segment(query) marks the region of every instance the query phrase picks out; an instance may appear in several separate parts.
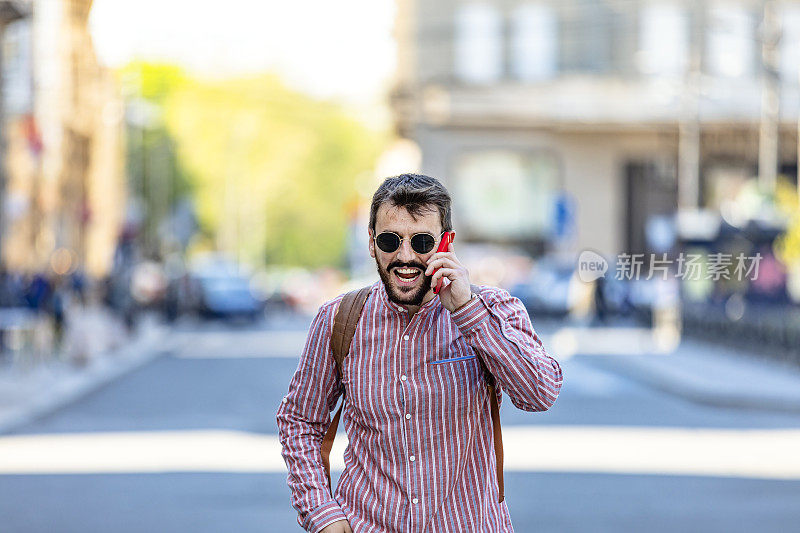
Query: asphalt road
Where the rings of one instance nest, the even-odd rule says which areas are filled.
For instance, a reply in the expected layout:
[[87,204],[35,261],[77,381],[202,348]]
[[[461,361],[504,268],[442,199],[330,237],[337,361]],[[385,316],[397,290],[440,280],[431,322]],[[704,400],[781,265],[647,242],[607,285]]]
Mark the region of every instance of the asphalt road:
[[[285,319],[264,325],[230,328],[219,324],[185,325],[171,337],[169,354],[53,414],[0,439],[0,450],[20,455],[0,468],[0,532],[298,532],[281,463],[275,452],[275,411],[297,363],[296,352],[305,322]],[[800,415],[716,408],[693,404],[596,369],[577,356],[562,363],[566,377],[562,393],[551,412],[535,414],[518,411],[507,401],[502,410],[507,446],[506,497],[517,532],[610,531],[660,532],[689,531],[800,531],[800,475],[781,469],[781,454],[790,450],[800,426]]]

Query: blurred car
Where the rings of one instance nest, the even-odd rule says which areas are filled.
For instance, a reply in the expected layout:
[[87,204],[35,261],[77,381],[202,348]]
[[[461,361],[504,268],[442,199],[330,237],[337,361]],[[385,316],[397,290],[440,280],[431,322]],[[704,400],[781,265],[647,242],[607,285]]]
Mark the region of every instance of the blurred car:
[[655,310],[676,306],[680,298],[678,281],[674,278],[667,278],[653,277],[649,279],[634,279],[628,281],[628,301],[636,317],[649,323]]
[[251,288],[249,280],[243,276],[221,273],[212,275],[206,274],[195,277],[195,285],[197,293],[197,309],[199,314],[206,318],[244,318],[255,320],[263,315],[265,304],[263,300],[257,296]]
[[526,280],[511,287],[510,292],[521,300],[531,314],[540,316],[563,317],[569,315],[578,316],[586,314],[590,309],[593,286],[589,284],[581,282],[577,275],[575,263],[552,260],[547,258],[539,261],[535,264]]
[[[607,272],[600,283],[600,280],[596,281],[596,290],[602,291],[602,298],[604,302],[606,313],[612,316],[620,316],[627,317],[635,310],[630,298],[631,284],[626,280],[618,279],[613,272]],[[595,295],[595,303],[597,300],[597,295]]]

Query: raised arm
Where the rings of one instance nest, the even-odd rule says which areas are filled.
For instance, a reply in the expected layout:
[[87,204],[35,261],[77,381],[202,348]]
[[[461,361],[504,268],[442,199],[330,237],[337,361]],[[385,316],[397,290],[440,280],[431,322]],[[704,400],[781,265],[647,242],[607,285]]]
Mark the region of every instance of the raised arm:
[[478,351],[489,371],[508,394],[513,404],[520,409],[528,411],[545,411],[554,404],[561,388],[563,376],[559,363],[547,353],[533,328],[527,311],[519,299],[512,296],[505,290],[485,287],[477,296],[450,315],[468,343]]
[[313,533],[318,533],[328,525],[346,518],[339,505],[331,495],[327,475],[321,460],[321,443],[331,420],[330,413],[342,391],[340,382],[337,376],[330,343],[336,306],[331,302],[322,307],[312,322],[297,369],[290,383],[287,395],[283,399],[277,411],[277,422],[283,457],[288,469],[288,484],[291,490],[291,503],[298,512],[298,523],[305,529]]

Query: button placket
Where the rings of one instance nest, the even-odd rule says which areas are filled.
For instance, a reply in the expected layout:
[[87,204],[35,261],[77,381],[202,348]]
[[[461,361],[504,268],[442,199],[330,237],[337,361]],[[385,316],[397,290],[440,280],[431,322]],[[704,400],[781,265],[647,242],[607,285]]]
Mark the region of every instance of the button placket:
[[[404,431],[405,437],[404,442],[406,449],[408,480],[409,478],[409,498],[411,503],[416,506],[419,502],[418,497],[413,496],[418,493],[420,483],[418,477],[418,473],[414,467],[416,463],[416,456],[411,452],[415,447],[415,441],[412,424],[407,424]],[[410,351],[410,335],[405,333],[410,325],[410,322],[404,329],[399,345],[399,352],[401,355],[401,372],[404,372],[402,367],[406,364],[413,366],[411,360],[413,357]],[[411,404],[412,400],[411,395],[411,381],[406,373],[400,373],[401,390],[404,399],[403,404],[407,409],[412,410]],[[412,417],[410,412],[406,412],[404,416],[405,420],[410,421]]]

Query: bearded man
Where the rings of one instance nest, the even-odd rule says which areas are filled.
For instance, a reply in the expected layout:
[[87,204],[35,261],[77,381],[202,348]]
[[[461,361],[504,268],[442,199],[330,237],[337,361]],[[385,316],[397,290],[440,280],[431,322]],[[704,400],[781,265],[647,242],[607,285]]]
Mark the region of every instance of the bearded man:
[[[384,180],[373,196],[369,226],[369,250],[380,276],[367,297],[352,343],[339,375],[331,349],[334,320],[342,295],[322,305],[311,325],[300,362],[276,414],[283,457],[287,466],[292,505],[298,512],[298,523],[311,533],[414,532],[513,532],[513,527],[498,478],[489,392],[484,385],[488,371],[499,399],[503,390],[518,409],[544,412],[555,403],[563,381],[559,363],[546,352],[522,303],[503,289],[471,286],[468,271],[456,256],[452,242],[444,252],[435,251],[446,232],[452,232],[450,195],[440,181],[424,175],[405,174]],[[335,491],[331,491],[325,466],[320,459],[323,437],[331,422],[330,412],[343,393],[345,397],[342,419],[349,440],[344,456],[345,466]],[[442,280],[442,287],[436,295],[434,289]]]

